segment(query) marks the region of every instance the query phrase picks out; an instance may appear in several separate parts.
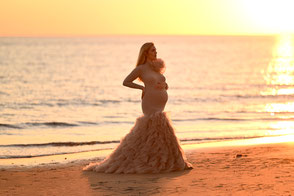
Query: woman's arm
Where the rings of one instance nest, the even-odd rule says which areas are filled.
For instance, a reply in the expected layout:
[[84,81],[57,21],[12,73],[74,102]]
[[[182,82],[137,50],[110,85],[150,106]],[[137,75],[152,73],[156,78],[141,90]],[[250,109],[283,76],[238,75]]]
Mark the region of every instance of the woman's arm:
[[141,67],[137,66],[139,67],[137,67],[124,79],[123,84],[125,86],[132,88],[144,90],[144,86],[133,83],[134,80],[141,76]]

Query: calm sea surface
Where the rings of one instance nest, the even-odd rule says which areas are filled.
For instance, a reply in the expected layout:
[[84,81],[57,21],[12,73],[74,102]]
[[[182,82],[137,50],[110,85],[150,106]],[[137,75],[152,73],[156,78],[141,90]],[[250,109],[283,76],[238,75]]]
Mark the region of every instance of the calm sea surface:
[[142,115],[140,101],[141,91],[122,86],[122,81],[134,67],[141,46],[144,42],[151,41],[155,43],[159,57],[165,60],[167,67],[165,74],[169,88],[169,98],[166,108],[169,112],[178,137],[182,143],[199,143],[215,141],[292,134],[294,129],[294,37],[286,36],[169,36],[106,36],[86,38],[16,38],[4,37],[0,38],[0,159],[30,157],[72,153],[103,149],[114,148],[135,123],[136,118]]

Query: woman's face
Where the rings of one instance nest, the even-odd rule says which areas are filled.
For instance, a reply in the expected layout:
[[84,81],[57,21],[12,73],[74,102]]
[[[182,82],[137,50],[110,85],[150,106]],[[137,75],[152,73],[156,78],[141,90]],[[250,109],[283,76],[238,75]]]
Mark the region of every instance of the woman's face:
[[157,52],[155,46],[153,46],[148,50],[147,55],[147,59],[152,60],[156,60],[157,56]]

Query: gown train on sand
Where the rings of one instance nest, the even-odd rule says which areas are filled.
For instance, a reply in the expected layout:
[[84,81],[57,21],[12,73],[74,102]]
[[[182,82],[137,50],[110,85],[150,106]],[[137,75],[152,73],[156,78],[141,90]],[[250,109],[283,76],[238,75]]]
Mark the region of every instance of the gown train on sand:
[[110,173],[155,173],[177,171],[187,169],[191,169],[192,165],[187,160],[176,136],[173,128],[166,112],[157,112],[149,116],[144,116],[137,118],[135,125],[125,137],[121,141],[115,150],[104,160],[98,163],[91,163],[82,170],[92,170],[97,172]]

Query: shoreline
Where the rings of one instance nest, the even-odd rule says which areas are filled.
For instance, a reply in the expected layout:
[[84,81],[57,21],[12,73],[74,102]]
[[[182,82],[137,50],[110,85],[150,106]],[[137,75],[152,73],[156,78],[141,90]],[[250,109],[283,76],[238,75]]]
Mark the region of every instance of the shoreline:
[[195,169],[175,172],[155,174],[110,174],[98,173],[90,171],[82,171],[82,168],[89,162],[81,162],[77,164],[67,164],[56,166],[33,167],[24,169],[19,168],[0,169],[0,195],[33,195],[37,193],[41,195],[147,195],[224,195],[232,194],[245,195],[291,195],[294,191],[294,150],[293,152],[294,142],[285,141],[276,143],[262,143],[247,145],[205,147],[196,149],[185,148],[186,155],[189,162],[193,164]]
[[[102,160],[111,153],[115,149],[106,149],[104,150],[95,150],[84,152],[55,155],[45,156],[26,158],[18,158],[4,159],[0,159],[0,170],[15,169],[27,169],[45,167],[65,167],[69,166],[85,164],[85,163],[101,161]],[[283,136],[276,136],[264,137],[249,139],[228,140],[224,141],[217,141],[201,143],[191,143],[181,144],[182,149],[184,150],[186,154],[192,151],[210,151],[224,149],[231,147],[236,147],[247,146],[268,144],[283,143],[294,141],[294,135],[285,135]]]

